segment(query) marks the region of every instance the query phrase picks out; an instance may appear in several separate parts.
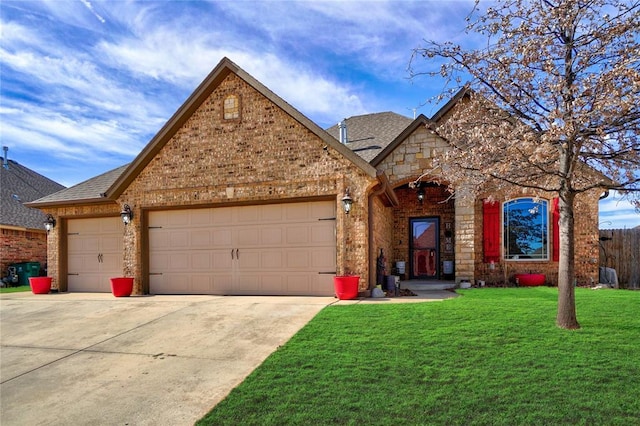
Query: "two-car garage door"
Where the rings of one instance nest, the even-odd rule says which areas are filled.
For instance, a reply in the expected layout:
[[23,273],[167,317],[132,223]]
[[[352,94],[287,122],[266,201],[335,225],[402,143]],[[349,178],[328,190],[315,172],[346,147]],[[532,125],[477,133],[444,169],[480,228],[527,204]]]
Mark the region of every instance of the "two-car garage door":
[[335,203],[330,201],[180,210],[154,211],[149,213],[149,284],[151,294],[249,294],[272,295],[333,295],[332,277],[336,270]]

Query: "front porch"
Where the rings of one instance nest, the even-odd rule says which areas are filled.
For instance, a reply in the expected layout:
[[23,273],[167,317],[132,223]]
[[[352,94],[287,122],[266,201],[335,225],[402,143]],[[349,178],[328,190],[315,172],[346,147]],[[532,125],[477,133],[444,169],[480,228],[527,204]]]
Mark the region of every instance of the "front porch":
[[411,280],[402,280],[398,282],[400,289],[407,289],[417,293],[418,292],[446,290],[454,289],[457,283],[453,280],[427,280],[413,279]]

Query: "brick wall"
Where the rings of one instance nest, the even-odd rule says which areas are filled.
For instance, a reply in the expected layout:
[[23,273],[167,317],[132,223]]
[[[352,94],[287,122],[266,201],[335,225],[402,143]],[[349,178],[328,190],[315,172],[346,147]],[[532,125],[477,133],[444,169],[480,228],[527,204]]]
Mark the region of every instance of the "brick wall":
[[13,263],[30,262],[39,262],[44,269],[47,260],[47,234],[44,232],[20,230],[2,228],[0,231],[0,276],[4,277],[6,275],[8,266]]
[[[271,202],[298,201],[309,198],[335,200],[337,212],[337,273],[352,273],[361,275],[360,289],[368,288],[368,192],[378,182],[323,142],[320,138],[234,74],[230,74],[160,150],[120,197],[119,204],[129,203],[134,212],[134,220],[125,233],[124,274],[136,277],[136,291],[149,290],[145,278],[145,245],[142,220],[147,210],[177,206],[195,206],[208,207]],[[237,95],[240,100],[240,119],[224,120],[222,111],[223,99],[230,94]],[[343,213],[340,201],[346,189],[350,189],[354,204],[351,212],[348,216]]]
[[[592,285],[598,282],[598,257],[599,253],[598,236],[598,199],[601,191],[595,190],[579,195],[576,200],[575,229],[575,267],[576,281],[578,285]],[[475,267],[476,271],[476,280],[485,280],[488,284],[514,282],[514,274],[521,273],[540,273],[545,274],[547,283],[556,286],[558,282],[558,262],[550,261],[507,261],[503,259],[493,265],[483,263],[482,252],[482,202],[480,198],[475,204],[476,216],[475,225],[475,245],[479,247],[480,255],[476,257]],[[549,237],[550,251],[553,243],[553,238],[550,221]],[[542,198],[549,199],[546,195],[538,194]],[[504,201],[499,196],[496,200]],[[548,204],[551,208],[551,199]]]
[[[501,261],[492,268],[483,263],[482,216],[482,196],[475,199],[464,195],[465,187],[457,188],[455,201],[451,201],[445,206],[434,206],[427,202],[421,207],[417,204],[415,190],[408,190],[405,184],[431,169],[433,158],[444,153],[447,148],[447,143],[424,127],[419,127],[401,144],[378,165],[378,169],[385,172],[400,201],[400,205],[393,209],[394,221],[392,261],[403,260],[409,265],[408,225],[410,217],[431,216],[441,217],[441,242],[444,238],[442,224],[448,221],[453,223],[455,256],[446,252],[441,244],[440,250],[441,256],[440,269],[444,260],[454,260],[456,281],[463,279],[493,282],[509,280],[516,273],[535,271],[546,274],[550,283],[557,284],[557,262],[509,262]],[[600,191],[595,190],[576,198],[576,276],[578,284],[589,284],[597,280],[598,264],[598,199]],[[446,183],[446,178],[433,173],[422,181],[427,182],[431,179],[439,179]],[[447,212],[439,211],[443,207]],[[429,201],[429,193],[425,199]],[[537,194],[544,198],[545,194]]]
[[372,215],[372,236],[373,242],[369,269],[371,274],[370,287],[383,283],[378,282],[376,275],[377,258],[380,256],[380,250],[382,249],[386,262],[384,262],[385,270],[386,275],[391,275],[393,266],[393,256],[394,226],[393,209],[386,207],[379,197],[374,197],[372,201],[373,214]]
[[409,222],[409,218],[432,217],[439,217],[439,248],[440,256],[438,269],[442,275],[443,261],[453,261],[455,256],[455,212],[453,200],[449,199],[450,194],[444,186],[431,186],[425,187],[425,198],[422,204],[418,202],[416,190],[404,186],[394,190],[399,201],[399,206],[393,208],[393,267],[397,261],[406,261],[407,277],[409,276],[410,261],[409,256]]

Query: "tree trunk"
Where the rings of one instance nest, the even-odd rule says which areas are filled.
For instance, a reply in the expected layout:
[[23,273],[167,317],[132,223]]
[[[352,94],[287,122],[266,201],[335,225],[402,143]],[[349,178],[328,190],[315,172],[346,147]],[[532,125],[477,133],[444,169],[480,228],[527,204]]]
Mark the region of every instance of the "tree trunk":
[[574,217],[574,204],[575,194],[567,190],[561,190],[559,203],[560,211],[560,222],[559,226],[560,240],[560,250],[558,270],[558,306],[556,322],[557,326],[566,329],[576,329],[580,328],[576,314],[574,278],[575,280]]

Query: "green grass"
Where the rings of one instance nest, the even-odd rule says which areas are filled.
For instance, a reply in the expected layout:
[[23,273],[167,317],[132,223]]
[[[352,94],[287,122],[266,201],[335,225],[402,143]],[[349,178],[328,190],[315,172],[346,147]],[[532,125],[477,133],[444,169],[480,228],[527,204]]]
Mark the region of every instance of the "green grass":
[[9,293],[20,292],[31,291],[31,289],[29,285],[24,286],[10,287],[4,288],[0,288],[0,293]]
[[288,342],[273,354],[225,399],[200,421],[198,425],[305,425],[309,424],[382,425],[625,425],[640,424],[640,292],[576,289],[576,299],[581,330],[569,331],[555,327],[557,288],[478,289],[460,291],[461,297],[437,303],[344,305],[327,307]]

